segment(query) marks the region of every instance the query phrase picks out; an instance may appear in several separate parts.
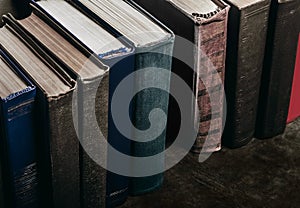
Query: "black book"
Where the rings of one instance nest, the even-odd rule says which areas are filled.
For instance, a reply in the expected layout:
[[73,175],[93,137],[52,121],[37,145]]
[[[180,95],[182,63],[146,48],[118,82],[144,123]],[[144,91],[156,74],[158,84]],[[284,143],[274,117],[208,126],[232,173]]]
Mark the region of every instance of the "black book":
[[255,137],[260,138],[267,138],[276,136],[284,132],[286,125],[290,99],[296,56],[298,39],[300,30],[300,26],[299,22],[300,18],[300,0],[272,0],[269,21],[267,41],[266,50],[260,95]]

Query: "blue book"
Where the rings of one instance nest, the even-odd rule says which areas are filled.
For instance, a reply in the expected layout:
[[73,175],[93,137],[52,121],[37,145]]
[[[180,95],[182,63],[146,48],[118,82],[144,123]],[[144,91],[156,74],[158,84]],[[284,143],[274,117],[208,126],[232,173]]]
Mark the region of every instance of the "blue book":
[[[24,208],[38,208],[38,184],[35,129],[34,118],[36,94],[36,88],[24,75],[18,68],[4,53],[0,48],[0,113],[0,121],[1,155],[0,155],[2,166],[2,174],[3,178],[0,183],[1,187],[1,195],[4,193],[5,201],[5,207]],[[4,205],[2,195],[0,204]],[[2,187],[6,191],[2,192]]]
[[[70,4],[64,1],[49,2],[52,3],[48,9],[44,9],[34,2],[32,4],[33,14],[25,20],[13,21],[21,28],[47,51],[51,57],[64,64],[66,68],[74,71],[72,63],[72,59],[76,59],[76,57],[68,57],[68,54],[72,54],[76,50],[80,51],[88,57],[94,55],[103,63],[109,66],[109,102],[110,104],[115,90],[119,83],[128,75],[133,72],[134,66],[134,50],[128,41],[122,38],[118,39],[116,37],[120,36],[117,32],[112,29],[108,32],[83,14]],[[128,186],[129,182],[128,177],[118,175],[112,172],[108,171],[106,177],[106,182],[104,182],[103,169],[97,164],[89,158],[88,154],[82,153],[81,169],[82,175],[81,180],[82,186],[81,190],[83,207],[88,207],[103,206],[104,202],[109,208],[123,203],[126,199],[128,195]],[[129,155],[131,150],[131,144],[129,140],[119,132],[112,119],[111,108],[109,103],[108,123],[108,141],[114,148],[123,153]],[[64,48],[57,47],[52,43],[59,38],[64,46]],[[134,82],[132,79],[131,85],[127,87],[127,92],[132,94]],[[35,25],[42,27],[45,33],[34,29]],[[108,148],[108,166],[112,165],[110,158],[110,151]],[[130,116],[132,115],[132,106],[127,110]],[[103,195],[106,191],[106,199],[103,199]],[[130,125],[126,128],[130,130]],[[107,188],[103,191],[103,186]]]
[[[34,119],[36,126],[34,130],[37,137],[36,141],[37,149],[37,166],[40,188],[38,193],[41,204],[37,207],[69,207],[80,208],[79,191],[79,143],[73,123],[68,122],[72,119],[72,96],[76,83],[67,73],[40,48],[33,44],[28,42],[12,27],[7,23],[0,31],[0,40],[1,48],[14,62],[31,81],[37,87],[36,100],[36,105]],[[18,145],[18,147],[28,145],[26,144]],[[13,131],[21,135],[20,131]]]
[[[164,69],[170,71],[171,69],[174,40],[174,33],[143,9],[133,2],[120,0],[116,1],[82,0],[73,0],[69,2],[76,5],[84,11],[88,16],[99,24],[108,29],[113,28],[120,33],[120,35],[130,41],[135,48],[135,64],[134,71],[138,72],[143,69],[147,69],[135,77],[135,90],[139,92],[133,98],[133,113],[132,117],[133,129],[133,141],[131,145],[131,156],[138,157],[150,157],[161,153],[165,150],[166,130],[164,119],[156,118],[153,127],[149,121],[149,115],[152,110],[157,108],[163,111],[166,117],[168,116],[169,92],[152,87],[143,90],[139,90],[145,82],[155,86],[164,85],[165,89],[169,89],[170,85],[170,77],[159,76],[154,70]],[[129,187],[131,195],[138,195],[153,191],[160,187],[163,182],[163,173],[154,174],[149,173],[150,176],[143,177],[138,174],[131,174],[135,176],[130,178],[130,185]],[[130,166],[137,173],[139,169],[149,169],[164,170],[164,157],[159,157],[152,167],[145,163],[143,164],[133,161]],[[147,136],[147,130],[153,130],[154,135],[151,141],[143,142]],[[45,5],[45,1],[41,1],[41,5]],[[157,74],[152,76],[152,72]]]

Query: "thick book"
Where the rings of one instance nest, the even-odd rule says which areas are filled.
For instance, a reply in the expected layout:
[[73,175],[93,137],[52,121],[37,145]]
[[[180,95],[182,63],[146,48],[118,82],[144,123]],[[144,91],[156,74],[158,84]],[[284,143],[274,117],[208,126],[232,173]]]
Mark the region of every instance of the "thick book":
[[[78,58],[78,51],[75,55],[76,47],[85,52],[89,56],[90,52],[96,54],[102,62],[111,67],[109,71],[109,102],[111,102],[113,92],[120,82],[124,78],[133,71],[134,65],[133,56],[129,55],[133,53],[133,49],[126,42],[119,40],[88,18],[75,9],[72,5],[64,1],[51,1],[55,4],[49,4],[48,13],[37,5],[32,5],[34,11],[32,15],[24,20],[18,21],[18,24],[32,36],[47,50],[54,56],[62,61],[70,68],[74,68],[74,64]],[[104,206],[105,202],[109,206],[114,206],[121,203],[127,198],[128,192],[128,178],[109,172],[105,181],[101,180],[100,176],[105,174],[105,170],[89,158],[87,154],[83,154],[82,163],[82,198],[84,207]],[[112,146],[126,154],[130,154],[130,142],[118,131],[113,122],[111,114],[109,112],[108,127],[108,141]],[[127,86],[127,91],[132,95],[133,89],[133,82],[131,86]],[[88,29],[82,28],[83,23]],[[77,71],[81,71],[76,65]],[[106,192],[107,199],[104,198]],[[54,40],[60,40],[59,42]]]
[[[32,7],[35,13],[43,19],[44,23],[41,23],[48,34],[52,34],[52,39],[62,39],[61,35],[78,47],[95,54],[102,62],[110,67],[109,72],[109,102],[110,104],[116,88],[125,77],[133,72],[134,66],[134,58],[133,54],[134,50],[127,41],[122,38],[117,39],[118,33],[112,29],[110,33],[87,17],[66,1],[49,1],[44,3],[44,9],[38,4],[33,3]],[[103,206],[104,202],[109,206],[115,206],[124,202],[128,195],[128,177],[118,175],[109,171],[107,172],[106,183],[98,184],[94,182],[101,174],[105,173],[103,169],[89,158],[86,154],[83,154],[82,167],[82,199],[85,207]],[[119,131],[113,120],[111,110],[111,106],[109,103],[108,136],[108,142],[115,148],[124,154],[130,154],[130,140],[124,136]],[[46,37],[39,41],[52,51],[57,47],[49,45],[46,35],[41,32],[33,31],[28,24],[25,28],[38,39]],[[126,90],[127,94],[133,94],[133,82],[127,86]],[[122,109],[132,116],[132,106],[128,109]],[[108,165],[114,162],[110,160],[110,149],[108,149]],[[60,59],[64,59],[61,51],[57,55]],[[130,124],[124,123],[125,128],[130,130]],[[106,191],[98,189],[99,187],[106,188]],[[106,192],[106,200],[102,197]],[[48,23],[51,27],[44,24]],[[54,29],[60,33],[54,32]],[[85,27],[81,27],[84,23]],[[64,39],[64,43],[68,42]],[[34,24],[39,26],[39,23]],[[31,21],[27,20],[28,23]]]
[[3,188],[5,192],[1,191],[5,198],[5,206],[19,208],[39,208],[38,193],[38,179],[37,166],[36,143],[34,116],[36,100],[36,88],[18,69],[5,55],[0,49],[0,99],[0,118],[1,156],[1,162],[3,165],[1,169],[3,177]]
[[255,129],[257,110],[263,65],[264,54],[267,34],[268,20],[270,5],[270,0],[251,0],[249,1],[231,0],[226,1],[231,7],[229,15],[227,47],[225,88],[227,103],[227,117],[223,137],[223,144],[229,147],[234,148],[240,147],[247,144],[253,137]]
[[300,0],[272,0],[271,5],[268,23],[268,32],[266,50],[264,60],[264,64],[260,94],[257,120],[256,125],[255,137],[260,138],[270,138],[283,133],[285,129],[286,125],[290,99],[293,77],[294,73],[298,39],[300,30],[300,25],[298,22],[300,18]]
[[300,88],[300,35],[299,33],[299,37],[298,46],[296,60],[294,75],[292,89],[290,103],[288,116],[287,121],[287,123],[289,123],[300,117],[300,90],[299,92]]
[[72,93],[76,85],[75,81],[39,48],[34,45],[27,42],[10,26],[7,23],[0,31],[0,38],[1,48],[9,57],[37,87],[35,117],[36,126],[35,131],[37,138],[36,142],[38,159],[37,164],[40,186],[39,195],[42,207],[80,207],[79,194],[79,144],[72,120]]
[[[132,122],[134,126],[133,131],[133,139],[137,140],[141,142],[133,141],[131,155],[135,157],[146,157],[155,155],[161,153],[165,150],[165,139],[166,135],[164,118],[157,118],[151,125],[149,122],[149,113],[155,108],[162,109],[167,116],[168,112],[168,105],[169,97],[168,92],[154,88],[142,89],[144,83],[148,83],[151,86],[161,86],[169,92],[170,76],[166,76],[152,75],[156,69],[162,69],[170,71],[171,66],[174,41],[174,36],[172,32],[139,6],[132,2],[115,0],[111,1],[85,0],[75,1],[71,2],[81,8],[89,17],[108,30],[112,27],[133,44],[135,48],[135,72],[143,74],[135,77],[135,90],[139,92],[133,97],[133,111]],[[163,177],[163,173],[161,173],[145,177],[132,177],[130,180],[130,195],[137,195],[149,192],[158,188],[162,185]],[[163,170],[164,162],[164,157],[159,157],[153,169]],[[131,167],[133,170],[146,169],[148,164],[144,164],[132,162]],[[155,134],[150,142],[142,142],[143,139],[147,137],[146,132],[151,132]],[[139,69],[144,69],[145,71]]]
[[[161,0],[148,1],[144,0],[134,0],[142,6],[167,26],[179,37],[175,43],[174,53],[176,58],[173,61],[172,71],[181,77],[189,86],[196,97],[196,102],[194,102],[191,95],[186,95],[186,100],[189,100],[190,112],[184,113],[187,115],[180,115],[176,101],[170,97],[169,115],[167,136],[169,141],[174,141],[177,136],[180,125],[180,121],[182,116],[190,115],[191,125],[196,125],[198,134],[194,145],[192,151],[196,153],[200,153],[200,151],[211,152],[217,151],[221,149],[221,142],[223,118],[223,106],[224,94],[222,90],[225,72],[226,41],[227,31],[227,21],[229,6],[221,1],[199,0],[182,1],[180,0],[171,1]],[[171,81],[171,88],[179,90],[175,82]],[[186,39],[191,44],[182,44],[181,38]],[[188,65],[179,60],[178,57],[188,62]],[[212,112],[212,106],[214,106],[214,112]]]

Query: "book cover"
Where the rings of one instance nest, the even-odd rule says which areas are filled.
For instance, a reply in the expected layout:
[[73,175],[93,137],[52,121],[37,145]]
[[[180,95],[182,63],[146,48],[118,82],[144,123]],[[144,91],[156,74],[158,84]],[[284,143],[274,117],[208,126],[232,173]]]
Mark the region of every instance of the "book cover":
[[79,207],[80,203],[79,198],[79,147],[74,125],[69,122],[72,118],[72,92],[75,88],[76,84],[59,66],[34,44],[26,42],[12,27],[7,24],[0,30],[0,38],[1,48],[9,57],[13,61],[17,64],[24,74],[37,86],[35,117],[37,141],[36,140],[38,158],[37,165],[41,189],[39,191],[41,206],[46,207]]
[[284,0],[272,0],[270,11],[266,51],[264,59],[264,64],[260,94],[257,120],[256,125],[255,137],[260,138],[270,138],[283,133],[285,129],[288,114],[293,77],[294,73],[298,39],[300,30],[300,25],[297,21],[300,19],[300,2],[297,0],[292,0],[288,1]]
[[[19,208],[39,207],[38,194],[38,179],[37,166],[36,143],[34,116],[35,110],[36,88],[19,70],[7,57],[0,49],[0,60],[1,70],[0,83],[1,87],[0,94],[1,99],[0,104],[1,122],[0,120],[1,132],[1,162],[3,165],[1,168],[3,179],[3,183],[4,187],[1,187],[1,195],[4,194],[5,200],[5,206],[9,206]],[[2,195],[1,200],[2,207],[3,200]]]
[[257,110],[263,65],[263,61],[266,42],[270,4],[270,0],[255,0],[247,1],[227,0],[228,4],[231,5],[231,10],[229,13],[228,38],[227,44],[226,73],[225,88],[227,103],[227,118],[224,131],[223,140],[224,145],[233,148],[243,146],[252,140],[255,129]]
[[288,116],[287,123],[289,123],[293,121],[300,116],[300,91],[299,93],[300,85],[300,35],[299,33],[299,37],[298,46],[296,60],[294,75],[292,89]]
[[[31,29],[30,25],[24,27],[40,42],[53,53],[58,47],[50,44],[57,39],[67,39],[62,41],[65,45],[61,52],[53,54],[68,65],[71,59],[76,59],[76,57],[66,58],[69,55],[63,53],[68,53],[71,43],[87,53],[87,57],[92,53],[97,55],[99,60],[110,67],[109,72],[109,103],[111,102],[114,91],[120,82],[134,70],[134,56],[132,56],[134,50],[127,41],[121,38],[117,40],[115,32],[110,33],[91,20],[67,2],[63,1],[45,2],[39,6],[39,2],[33,4],[34,13],[44,20],[35,20],[31,19],[31,26],[37,27],[41,25],[52,37],[48,37],[40,31]],[[102,179],[101,185],[94,182],[101,174],[105,173],[104,169],[94,162],[85,154],[83,154],[82,167],[82,191],[83,203],[85,207],[104,206],[105,202],[109,206],[115,206],[122,203],[126,200],[128,193],[128,178],[107,171],[106,184]],[[121,134],[115,125],[112,118],[110,104],[109,104],[108,125],[108,140],[110,144],[118,150],[125,154],[130,154],[130,142],[126,137]],[[127,93],[133,94],[133,82],[131,86],[127,86]],[[123,109],[128,112],[132,116],[132,109]],[[82,24],[85,24],[88,30],[82,27]],[[106,193],[106,202],[102,195]],[[124,124],[129,129],[130,125]],[[62,16],[62,12],[68,16]],[[110,150],[107,154],[109,158]],[[46,39],[52,39],[50,42]],[[103,187],[101,191],[99,187]],[[105,192],[105,185],[107,190]],[[28,25],[30,22],[28,19]]]
[[[112,27],[131,42],[132,42],[135,48],[135,71],[149,67],[160,68],[170,70],[172,61],[171,58],[173,49],[174,37],[172,32],[155,19],[143,9],[132,2],[122,1],[91,1],[82,0],[78,1],[70,1],[85,10],[89,10],[89,17],[108,29]],[[169,95],[159,90],[153,89],[146,89],[138,93],[134,98],[133,103],[134,103],[132,121],[134,126],[133,137],[138,137],[140,130],[145,130],[149,128],[148,118],[149,114],[153,108],[159,108],[163,110],[167,116]],[[132,142],[131,155],[137,157],[147,157],[162,152],[165,148],[165,130],[156,139],[150,142]],[[163,179],[163,173],[147,177],[132,177],[130,181],[130,195],[136,195],[142,194],[156,189],[161,186]],[[162,79],[161,77],[149,76],[145,72],[144,76],[136,77],[135,84],[135,90],[139,88],[145,80],[149,83],[164,83],[167,88],[169,88],[170,78]],[[163,121],[157,121],[156,126],[163,127]],[[160,167],[163,163],[164,158],[162,158],[157,163]],[[133,163],[131,166],[134,170],[138,165]],[[114,6],[114,11],[107,9]],[[121,12],[122,18],[118,17]]]
[[[105,203],[106,185],[106,177],[105,170],[93,161],[88,154],[96,152],[96,157],[106,158],[106,148],[99,149],[98,136],[96,131],[98,123],[106,139],[108,132],[107,114],[108,106],[108,75],[102,76],[104,68],[107,72],[108,68],[99,61],[96,56],[92,54],[70,37],[66,39],[48,25],[47,22],[51,23],[50,19],[44,21],[37,16],[41,14],[36,11],[26,19],[18,21],[10,16],[11,24],[16,24],[13,26],[20,29],[19,33],[23,36],[28,36],[27,39],[33,38],[34,44],[39,44],[42,48],[68,72],[74,75],[77,80],[78,88],[77,95],[79,99],[78,108],[78,130],[77,134],[84,149],[80,157],[81,163],[81,204],[85,207],[98,205],[103,207]],[[97,116],[95,123],[90,122],[93,118],[93,106]],[[95,86],[101,81],[100,86]],[[52,26],[55,27],[55,25],[52,21]],[[73,46],[68,40],[74,43]],[[69,123],[73,122],[70,119]],[[95,101],[97,104],[95,107]]]
[[[200,151],[212,152],[220,150],[221,146],[221,142],[223,118],[223,105],[224,95],[221,89],[225,73],[226,40],[227,32],[227,21],[229,6],[220,1],[191,1],[187,2],[181,1],[170,1],[158,0],[154,1],[138,0],[134,0],[139,4],[170,28],[171,28],[178,37],[186,39],[196,46],[195,47],[187,46],[182,46],[179,41],[175,41],[175,45],[174,54],[182,54],[183,50],[186,56],[178,55],[184,58],[188,57],[189,66],[196,66],[194,70],[177,59],[173,59],[173,64],[172,71],[181,77],[190,87],[196,96],[196,103],[193,103],[192,98],[186,95],[186,100],[189,100],[191,108],[189,113],[185,113],[191,115],[191,125],[194,125],[194,121],[199,119],[198,133],[196,141],[192,149],[193,152],[200,153]],[[176,101],[170,97],[168,128],[167,134],[168,140],[172,142],[177,136],[177,131],[180,127],[180,120],[181,116],[178,112]],[[212,95],[217,98],[211,100],[208,91],[212,92]],[[171,81],[171,88],[176,88],[176,84]],[[210,136],[205,146],[205,151],[203,146],[209,134]],[[211,106],[215,106],[216,112],[212,112]],[[212,72],[214,66],[217,72]],[[198,105],[200,111],[196,110]],[[206,76],[205,80],[201,79]]]

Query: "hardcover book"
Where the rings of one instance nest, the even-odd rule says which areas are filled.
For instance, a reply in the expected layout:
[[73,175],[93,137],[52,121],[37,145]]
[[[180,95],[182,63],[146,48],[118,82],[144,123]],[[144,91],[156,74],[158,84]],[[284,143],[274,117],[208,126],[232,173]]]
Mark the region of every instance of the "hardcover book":
[[[211,152],[218,151],[221,147],[221,143],[223,116],[223,105],[224,95],[221,90],[224,79],[225,71],[226,42],[227,30],[227,18],[229,7],[221,1],[199,0],[191,0],[187,1],[175,0],[170,1],[162,0],[147,1],[145,0],[134,0],[170,28],[178,37],[186,39],[196,46],[182,46],[179,40],[175,41],[175,45],[174,54],[188,60],[190,66],[195,66],[194,70],[177,59],[173,60],[173,66],[172,71],[181,77],[190,87],[196,96],[196,103],[193,103],[192,98],[186,94],[186,100],[189,100],[191,119],[191,125],[196,125],[198,134],[194,145],[192,151],[196,153],[200,153],[200,151]],[[176,101],[170,97],[169,115],[167,136],[169,141],[173,141],[177,136],[178,131],[174,130],[180,128],[180,113],[178,113]],[[171,88],[176,89],[176,83],[171,81]],[[200,120],[200,124],[194,123],[192,122]],[[212,105],[216,110],[212,113]],[[184,51],[184,56],[181,52]],[[197,110],[199,105],[199,111]]]
[[266,52],[264,60],[264,66],[262,78],[263,81],[261,87],[259,103],[259,107],[255,135],[258,138],[268,138],[273,137],[284,132],[286,125],[290,99],[293,77],[294,73],[298,39],[300,30],[300,25],[298,22],[300,18],[300,0],[272,0],[269,19],[269,26],[267,40]]
[[263,60],[266,42],[268,20],[270,5],[270,0],[252,0],[248,1],[232,0],[226,0],[231,7],[229,14],[228,35],[227,48],[225,89],[227,102],[227,118],[223,138],[224,145],[233,148],[239,147],[248,143],[253,137],[255,129],[257,110],[263,65]]
[[300,90],[299,92],[300,86],[300,33],[299,35],[298,48],[297,52],[295,69],[294,74],[292,89],[291,97],[290,102],[288,117],[287,122],[289,123],[300,117]]
[[[84,61],[80,65],[74,66],[78,59],[79,52],[75,53],[73,52],[79,50],[74,47],[81,48],[81,51],[91,51],[86,54],[95,53],[99,57],[102,62],[110,66],[109,77],[109,100],[111,100],[114,91],[116,87],[122,79],[133,71],[134,64],[133,57],[128,56],[134,51],[127,43],[123,43],[91,20],[85,16],[65,1],[52,1],[48,10],[52,16],[38,8],[36,4],[32,5],[34,11],[30,17],[18,22],[20,26],[32,36],[47,50],[57,58],[63,62],[70,68],[74,68],[79,73],[80,67],[84,67]],[[105,192],[107,196],[106,202],[108,206],[112,206],[125,200],[128,192],[128,179],[109,172],[105,182],[103,175],[106,171],[93,161],[84,153],[82,157],[82,199],[84,207],[105,206]],[[111,145],[125,153],[130,153],[130,142],[120,134],[115,126],[111,117],[111,113],[109,113],[108,126],[108,140]],[[129,93],[132,94],[133,82],[132,87],[128,86]],[[88,30],[82,27],[83,23]],[[107,185],[107,191],[105,190]]]
[[15,62],[26,76],[38,87],[36,98],[35,121],[37,125],[35,131],[37,138],[36,144],[37,146],[37,167],[40,183],[39,197],[43,207],[79,207],[80,203],[79,198],[79,148],[78,141],[72,119],[72,93],[76,85],[72,78],[67,74],[39,48],[32,44],[28,44],[12,27],[7,24],[0,30],[0,37],[1,49],[8,55],[11,60]]
[[[169,89],[170,77],[153,76],[147,75],[153,73],[150,68],[170,70],[172,61],[171,59],[174,41],[173,33],[139,6],[132,2],[116,0],[109,1],[87,0],[69,1],[76,5],[84,11],[92,19],[105,28],[109,29],[112,27],[133,44],[135,48],[135,67],[134,69],[137,73],[141,68],[147,71],[140,76],[135,76],[135,88],[138,92],[133,99],[133,112],[132,121],[134,126],[133,131],[134,139],[146,137],[140,130],[149,130],[149,125],[148,116],[152,109],[157,108],[162,109],[167,116],[168,112],[168,105],[169,97],[168,93],[158,89],[150,88],[139,91],[145,82],[155,86],[163,85],[165,89]],[[137,157],[145,157],[155,155],[165,150],[165,137],[166,133],[163,119],[156,119],[155,124],[156,128],[152,132],[159,134],[154,140],[147,142],[132,142],[131,155]],[[131,195],[137,195],[149,192],[154,190],[161,186],[163,179],[163,173],[158,174],[146,177],[131,177],[129,189]],[[160,157],[157,161],[155,169],[163,169],[164,158]],[[134,170],[138,169],[136,163],[132,162],[130,167]],[[146,167],[139,167],[143,169],[147,168],[147,164],[141,164]]]
[[2,193],[6,200],[4,205],[8,207],[25,208],[38,208],[38,179],[37,170],[36,143],[34,118],[36,89],[34,85],[20,72],[16,66],[12,64],[10,60],[4,54],[0,49],[0,99],[0,118],[1,154],[0,158],[3,165],[1,168],[3,179],[3,182],[1,178],[1,203],[4,208]]

